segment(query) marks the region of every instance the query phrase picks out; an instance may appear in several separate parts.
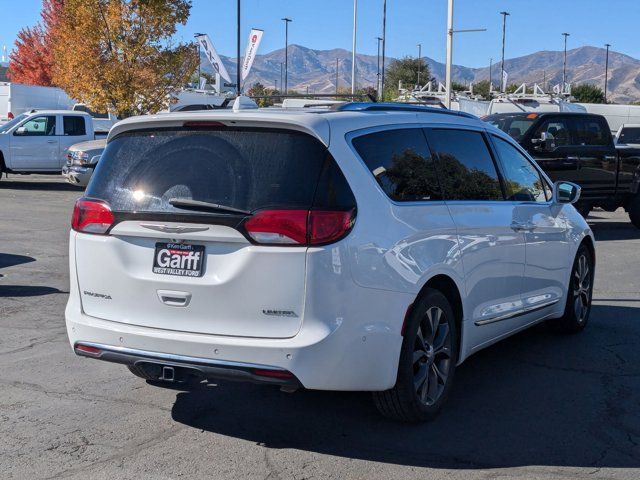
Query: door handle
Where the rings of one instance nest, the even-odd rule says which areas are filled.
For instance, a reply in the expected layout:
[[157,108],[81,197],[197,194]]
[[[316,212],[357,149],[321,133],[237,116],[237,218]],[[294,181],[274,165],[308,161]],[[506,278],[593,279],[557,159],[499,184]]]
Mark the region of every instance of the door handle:
[[515,221],[511,223],[510,227],[515,231],[531,231],[535,229],[535,225],[529,222],[517,222]]
[[47,140],[47,143],[52,144],[58,142],[55,140]]
[[568,156],[567,155],[566,160],[571,161],[578,161],[579,159],[579,157],[577,156]]

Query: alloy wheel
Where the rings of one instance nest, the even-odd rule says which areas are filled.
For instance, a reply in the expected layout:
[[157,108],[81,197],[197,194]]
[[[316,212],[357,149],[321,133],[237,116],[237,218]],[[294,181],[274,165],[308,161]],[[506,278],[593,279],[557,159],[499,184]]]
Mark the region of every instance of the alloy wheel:
[[420,402],[428,407],[432,405],[442,396],[451,369],[452,355],[452,337],[448,321],[442,309],[438,307],[430,307],[425,313],[419,325],[414,347],[413,358],[414,388]]
[[574,269],[573,280],[574,311],[577,322],[580,323],[584,322],[587,316],[589,309],[591,297],[591,280],[592,276],[589,261],[586,255],[582,254],[578,259]]

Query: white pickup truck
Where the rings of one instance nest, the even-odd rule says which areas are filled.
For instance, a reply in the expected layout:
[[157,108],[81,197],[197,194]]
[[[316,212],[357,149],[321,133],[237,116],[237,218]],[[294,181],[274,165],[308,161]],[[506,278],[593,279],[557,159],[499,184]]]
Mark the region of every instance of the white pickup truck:
[[53,174],[59,175],[67,159],[67,151],[71,146],[81,142],[106,137],[106,134],[95,134],[92,117],[88,114],[80,111],[58,110],[39,110],[21,114],[0,127],[0,179],[3,172],[26,174],[32,173]]

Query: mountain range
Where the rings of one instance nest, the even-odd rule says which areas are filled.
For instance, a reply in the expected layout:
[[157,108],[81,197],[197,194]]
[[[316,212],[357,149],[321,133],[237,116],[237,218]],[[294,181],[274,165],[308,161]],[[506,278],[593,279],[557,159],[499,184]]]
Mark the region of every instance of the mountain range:
[[[336,59],[338,62],[338,85],[343,88],[349,88],[351,81],[351,52],[344,49],[316,50],[293,44],[289,46],[288,88],[302,92],[308,89],[313,93],[331,93],[335,91],[336,71]],[[551,86],[562,82],[563,51],[540,51],[524,56],[505,60],[505,69],[508,74],[508,83],[546,83]],[[609,80],[608,84],[609,100],[619,103],[626,103],[640,100],[640,60],[621,53],[609,51]],[[567,50],[567,79],[573,85],[584,83],[594,84],[603,88],[605,71],[605,49],[589,46]],[[272,89],[276,84],[282,89],[280,77],[281,65],[285,61],[284,48],[257,56],[246,86],[259,82]],[[356,58],[357,83],[359,87],[375,86],[377,73],[377,56],[358,54]],[[452,71],[454,81],[467,84],[489,79],[489,66],[476,68],[454,65]],[[432,76],[440,82],[444,79],[445,65],[429,57],[425,57]],[[222,56],[223,60],[229,72],[235,72],[236,59]],[[499,84],[499,63],[493,65],[492,79],[495,85]],[[202,56],[202,71],[212,73],[212,66]],[[387,67],[394,59],[387,57],[386,62]]]

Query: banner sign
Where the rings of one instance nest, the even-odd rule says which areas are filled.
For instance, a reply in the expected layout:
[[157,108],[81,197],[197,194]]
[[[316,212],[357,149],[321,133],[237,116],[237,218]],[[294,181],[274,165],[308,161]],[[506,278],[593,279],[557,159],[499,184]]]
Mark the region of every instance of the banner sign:
[[206,56],[209,61],[212,65],[216,72],[220,74],[223,78],[229,82],[231,82],[231,79],[224,65],[207,34],[203,34],[196,37]]
[[264,31],[260,29],[255,29],[255,28],[251,30],[245,53],[244,61],[242,68],[242,81],[244,81],[248,76],[251,68],[254,61],[261,41],[263,36]]

